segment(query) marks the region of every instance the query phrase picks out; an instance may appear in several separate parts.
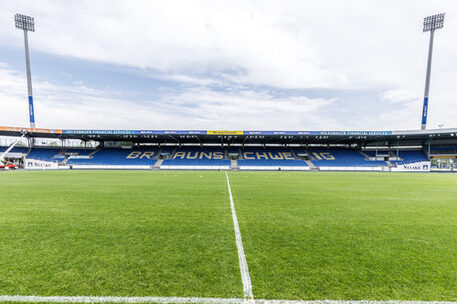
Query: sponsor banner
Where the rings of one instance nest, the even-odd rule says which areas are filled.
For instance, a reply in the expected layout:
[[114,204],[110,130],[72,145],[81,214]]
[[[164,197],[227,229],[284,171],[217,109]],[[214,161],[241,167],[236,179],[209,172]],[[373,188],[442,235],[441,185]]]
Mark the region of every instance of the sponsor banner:
[[14,127],[10,127],[0,126],[0,131],[17,132],[23,132],[42,133],[62,134],[62,130],[58,129],[52,129],[34,128]]
[[[162,131],[158,131],[163,133],[152,133],[155,134],[176,134],[197,135],[203,135],[207,134],[207,131],[203,130],[166,130]],[[155,132],[154,130],[153,132]]]
[[95,130],[73,129],[64,130],[58,129],[29,128],[13,127],[8,127],[0,126],[0,131],[21,132],[46,133],[70,135],[263,135],[278,136],[303,135],[326,136],[379,136],[392,135],[393,131],[252,131],[230,130]]
[[392,135],[392,131],[243,131],[244,135],[286,135],[284,136],[291,135],[304,135],[325,136],[379,136]]
[[244,135],[308,135],[311,133],[308,131],[244,131]]
[[310,134],[313,135],[327,135],[332,136],[336,135],[351,136],[375,136],[392,135],[392,131],[311,131]]
[[[141,134],[140,131],[128,130],[64,130],[63,129],[62,134],[83,135],[128,135]],[[145,134],[149,134],[147,133],[142,133]]]
[[243,135],[243,131],[224,130],[208,130],[207,133],[207,135]]
[[29,117],[30,123],[35,123],[34,111],[33,102],[33,96],[28,96],[29,104]]
[[457,157],[457,155],[455,154],[446,154],[442,155],[435,155],[431,157],[434,159],[452,159]]
[[429,161],[420,161],[422,162],[417,162],[399,165],[396,166],[391,168],[391,171],[408,172],[430,172],[431,162]]
[[25,165],[25,169],[58,169],[58,165],[57,163],[44,161],[32,159],[26,159],[24,165]]
[[424,126],[427,124],[428,105],[428,97],[426,97],[424,98],[423,109],[421,125]]
[[62,130],[62,134],[75,135],[206,135],[208,131],[200,130]]

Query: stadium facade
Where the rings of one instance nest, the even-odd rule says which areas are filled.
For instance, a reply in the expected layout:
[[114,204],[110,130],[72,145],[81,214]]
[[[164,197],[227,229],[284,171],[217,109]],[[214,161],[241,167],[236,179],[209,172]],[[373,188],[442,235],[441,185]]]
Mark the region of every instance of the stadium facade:
[[[28,169],[40,168],[59,169],[196,169],[219,170],[289,170],[300,171],[317,170],[404,171],[430,171],[431,161],[445,159],[450,161],[452,170],[454,160],[457,156],[457,129],[416,130],[408,131],[257,131],[195,130],[72,130],[11,127],[0,127],[0,136],[15,137],[24,137],[28,139],[28,146],[15,147],[5,155],[5,158],[15,162]],[[33,145],[36,138],[58,139],[62,143],[57,146],[48,147]],[[69,139],[98,143],[94,147],[70,147],[64,144]],[[0,152],[6,151],[8,147],[0,147]]]

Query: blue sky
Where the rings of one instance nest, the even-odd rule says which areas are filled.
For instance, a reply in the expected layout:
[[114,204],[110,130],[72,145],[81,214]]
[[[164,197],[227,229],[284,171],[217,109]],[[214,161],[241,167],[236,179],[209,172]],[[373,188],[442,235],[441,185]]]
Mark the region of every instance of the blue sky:
[[421,33],[422,19],[426,15],[447,12],[444,29],[437,32],[433,67],[429,127],[456,127],[457,110],[455,106],[457,66],[457,44],[454,38],[457,31],[457,5],[452,1],[324,1],[169,1],[14,1],[6,0],[0,15],[0,111],[0,125],[28,126],[24,55],[22,33],[14,28],[13,17],[16,11],[36,17],[36,32],[30,34],[31,57],[37,128],[149,129],[335,130],[360,130],[415,129],[419,127],[421,110],[428,35]]

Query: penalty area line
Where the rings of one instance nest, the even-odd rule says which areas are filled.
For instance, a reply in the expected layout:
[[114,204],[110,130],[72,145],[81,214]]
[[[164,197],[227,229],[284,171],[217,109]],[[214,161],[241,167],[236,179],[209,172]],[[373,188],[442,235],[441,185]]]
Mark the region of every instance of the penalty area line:
[[252,286],[247,262],[244,251],[241,234],[238,222],[234,203],[228,174],[226,170],[225,174],[226,174],[227,185],[229,194],[231,209],[232,217],[234,226],[235,236],[238,254],[240,271],[241,272],[241,276],[243,287],[244,295],[245,299],[253,300]]
[[392,300],[382,301],[360,300],[276,300],[252,299],[228,298],[210,298],[188,297],[120,297],[98,296],[23,296],[17,295],[13,296],[7,295],[0,295],[0,302],[21,302],[38,303],[42,302],[55,303],[146,303],[169,304],[457,304],[457,302],[441,301],[406,301]]

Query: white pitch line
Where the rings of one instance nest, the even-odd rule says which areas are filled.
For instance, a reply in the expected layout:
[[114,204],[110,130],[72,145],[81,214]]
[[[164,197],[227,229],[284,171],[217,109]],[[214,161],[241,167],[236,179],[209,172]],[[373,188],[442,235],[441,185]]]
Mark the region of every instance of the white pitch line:
[[99,296],[22,296],[18,295],[12,296],[6,295],[0,296],[0,302],[32,302],[37,303],[41,302],[60,303],[146,303],[169,304],[239,304],[245,299],[231,299],[215,298],[181,297],[133,297]]
[[235,207],[231,190],[231,188],[227,171],[226,172],[226,177],[229,195],[231,208],[232,216],[234,227],[237,248],[238,252],[239,264],[245,300],[246,299],[252,300],[253,298],[252,286],[248,268],[247,260],[246,259],[242,242],[241,232],[240,231],[236,213]]
[[392,301],[350,300],[279,300],[251,299],[251,300],[236,298],[216,298],[182,297],[120,297],[98,296],[25,296],[17,295],[13,296],[7,295],[0,295],[0,302],[14,302],[18,303],[22,302],[37,303],[43,302],[54,303],[145,303],[168,304],[457,304],[457,302],[441,301],[400,301],[396,300]]

